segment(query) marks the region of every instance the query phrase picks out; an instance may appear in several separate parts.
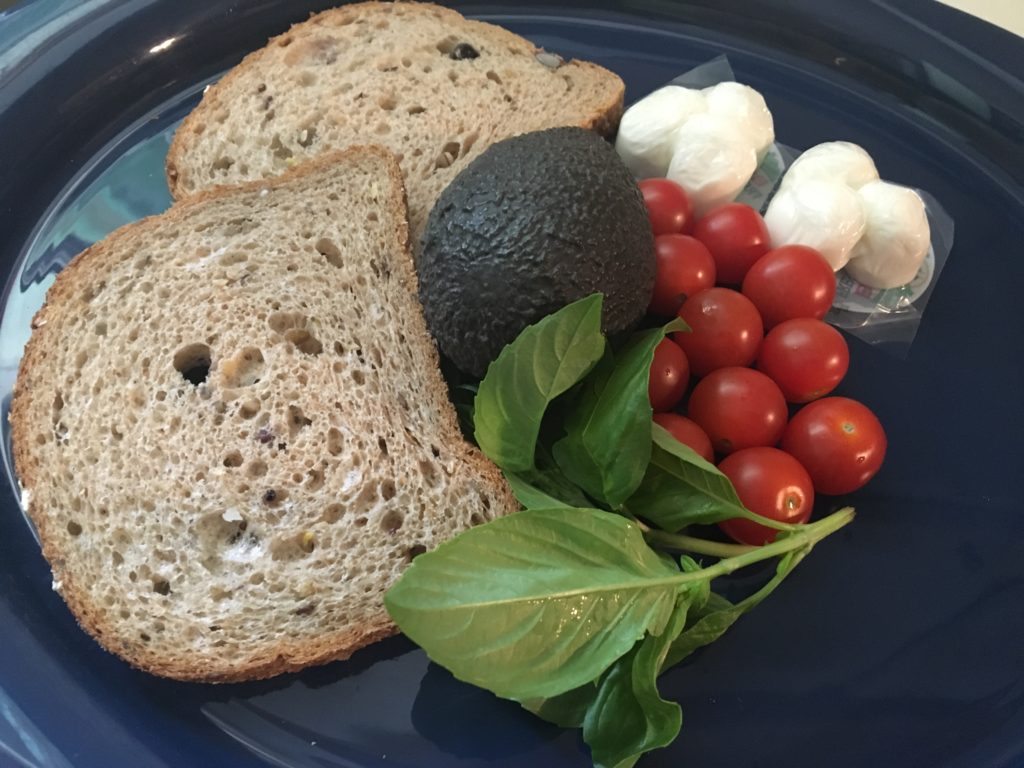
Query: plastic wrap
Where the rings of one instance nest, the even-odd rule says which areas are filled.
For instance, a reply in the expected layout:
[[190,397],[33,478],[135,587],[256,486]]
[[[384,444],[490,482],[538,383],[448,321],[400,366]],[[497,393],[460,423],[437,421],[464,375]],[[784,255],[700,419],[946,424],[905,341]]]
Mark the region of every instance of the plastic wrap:
[[[873,288],[857,281],[843,268],[836,273],[837,289],[834,304],[825,319],[830,323],[869,344],[879,346],[901,357],[908,353],[924,314],[929,300],[952,248],[955,228],[953,220],[934,197],[926,191],[914,188],[924,203],[931,243],[923,262],[912,279],[904,285],[883,289]],[[879,176],[885,180],[885,168],[875,169],[872,160],[856,147],[848,145],[814,149],[797,169],[799,179],[829,177],[856,190]],[[802,152],[774,141],[764,150],[753,176],[735,199],[766,213],[773,196],[777,194],[787,169],[800,159]],[[673,79],[670,84],[695,89],[706,89],[719,83],[734,81],[735,76],[726,56],[720,56]],[[833,162],[844,167],[836,177],[830,169]],[[820,235],[818,241],[827,245],[836,236]],[[823,136],[821,142],[830,142],[831,137]]]

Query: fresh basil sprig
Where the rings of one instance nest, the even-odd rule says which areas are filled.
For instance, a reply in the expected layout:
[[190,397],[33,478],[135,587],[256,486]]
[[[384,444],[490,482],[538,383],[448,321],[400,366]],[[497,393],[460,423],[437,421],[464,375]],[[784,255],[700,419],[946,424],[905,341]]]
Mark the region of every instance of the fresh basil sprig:
[[[705,567],[683,567],[647,546],[640,527],[621,516],[601,510],[561,507],[523,511],[466,531],[415,560],[385,596],[386,607],[400,629],[456,677],[496,693],[563,722],[574,720],[586,703],[582,723],[585,738],[600,765],[619,765],[674,738],[679,725],[657,693],[654,681],[668,659],[680,658],[719,635],[746,607],[710,603],[709,581],[751,564],[790,553],[805,553],[818,541],[853,520],[852,510],[842,510],[771,543]],[[685,626],[687,612],[695,602],[702,616],[688,630]],[[568,694],[561,702],[544,702]]]
[[[599,768],[629,768],[647,751],[670,744],[681,727],[681,710],[658,694],[657,676],[721,635],[743,614],[773,592],[816,542],[850,522],[853,510],[845,509],[813,524],[796,526],[767,520],[746,509],[726,476],[652,422],[647,380],[655,348],[668,332],[687,330],[680,321],[639,333],[613,350],[600,332],[601,296],[595,295],[574,303],[528,328],[492,363],[472,402],[473,433],[483,452],[502,469],[524,511],[475,527],[415,559],[384,600],[397,626],[458,678],[490,690],[563,727],[580,728]],[[714,522],[741,516],[781,530],[777,540],[759,548],[702,540],[680,532],[689,524]],[[748,598],[734,604],[710,590],[714,579],[768,558],[780,558],[773,578]],[[714,556],[717,561],[705,566],[685,555],[675,560],[663,550],[680,550]]]

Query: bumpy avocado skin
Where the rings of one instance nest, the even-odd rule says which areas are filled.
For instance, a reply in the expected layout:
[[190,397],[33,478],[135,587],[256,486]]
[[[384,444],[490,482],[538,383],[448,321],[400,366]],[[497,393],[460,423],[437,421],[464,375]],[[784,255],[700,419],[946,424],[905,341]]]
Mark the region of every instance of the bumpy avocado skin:
[[492,359],[526,326],[580,298],[599,291],[604,294],[602,325],[607,334],[631,328],[645,313],[653,290],[655,267],[653,236],[640,190],[610,144],[592,132],[576,128],[558,128],[526,134],[494,144],[467,166],[445,190],[429,215],[418,266],[419,292],[427,323],[442,352],[465,372],[482,377]]

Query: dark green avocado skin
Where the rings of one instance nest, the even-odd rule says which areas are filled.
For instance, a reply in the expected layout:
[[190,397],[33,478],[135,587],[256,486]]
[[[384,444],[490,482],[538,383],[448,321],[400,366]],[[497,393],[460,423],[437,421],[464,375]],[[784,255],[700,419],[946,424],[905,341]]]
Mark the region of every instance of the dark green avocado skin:
[[464,371],[480,378],[491,361],[528,325],[578,299],[599,291],[605,295],[602,324],[607,334],[632,327],[646,311],[653,290],[655,267],[653,236],[642,197],[634,180],[609,143],[594,133],[579,128],[558,128],[521,135],[492,145],[462,171],[440,196],[427,221],[418,267],[419,292],[428,325],[442,352]]

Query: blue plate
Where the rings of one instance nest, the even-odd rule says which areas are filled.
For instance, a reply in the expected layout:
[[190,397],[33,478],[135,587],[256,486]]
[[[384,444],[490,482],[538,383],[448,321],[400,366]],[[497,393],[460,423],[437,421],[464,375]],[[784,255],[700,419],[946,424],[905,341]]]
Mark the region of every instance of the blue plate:
[[[799,148],[832,138],[852,140],[870,149],[885,177],[932,191],[956,220],[957,240],[907,360],[852,340],[851,373],[841,388],[876,409],[888,430],[891,453],[873,484],[851,499],[861,511],[855,524],[821,546],[773,597],[691,662],[664,677],[664,690],[684,705],[684,732],[672,747],[645,758],[646,766],[935,766],[973,768],[1024,765],[1024,323],[1018,313],[1024,291],[1024,41],[928,0],[692,0],[689,4],[631,0],[620,4],[462,5],[462,11],[501,23],[554,51],[598,61],[624,76],[630,100],[718,53],[727,53],[738,78],[761,90],[773,110],[780,139]],[[261,683],[224,686],[180,684],[140,674],[104,652],[80,630],[50,584],[50,574],[15,499],[13,480],[0,511],[0,766],[319,766],[588,766],[579,738],[535,720],[512,704],[456,682],[401,637],[365,650],[351,660]],[[116,226],[169,205],[161,167],[170,133],[208,82],[269,36],[321,6],[321,2],[164,0],[36,0],[0,15],[0,261],[7,276],[0,346],[0,375],[5,409],[31,315],[55,273],[72,255]]]

